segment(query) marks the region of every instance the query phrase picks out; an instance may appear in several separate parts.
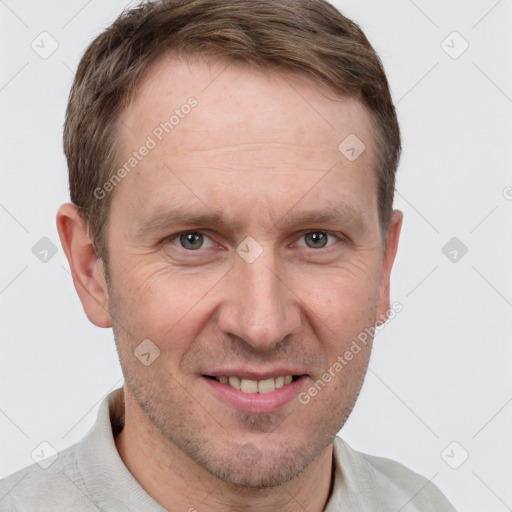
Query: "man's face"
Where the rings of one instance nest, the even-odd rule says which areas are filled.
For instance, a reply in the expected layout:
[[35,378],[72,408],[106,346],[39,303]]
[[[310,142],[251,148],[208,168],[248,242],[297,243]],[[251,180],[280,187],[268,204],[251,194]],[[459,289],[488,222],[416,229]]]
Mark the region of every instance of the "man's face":
[[[252,486],[283,484],[297,475],[327,448],[352,410],[365,374],[371,348],[370,342],[305,405],[297,397],[317,382],[349,348],[353,340],[387,310],[387,271],[378,219],[374,148],[369,115],[359,101],[340,97],[286,74],[271,74],[235,64],[161,59],[151,70],[136,99],[122,115],[118,133],[124,151],[121,165],[151,137],[156,144],[117,186],[111,207],[109,232],[110,276],[109,305],[127,392],[151,421],[149,426],[207,470],[226,481]],[[353,162],[338,150],[338,145],[350,134],[354,133],[367,147]],[[146,367],[133,353],[144,339],[160,349],[160,356]],[[168,135],[157,128],[179,109]],[[191,96],[198,102],[193,108],[181,108]],[[293,376],[293,382],[282,385],[284,376]]]

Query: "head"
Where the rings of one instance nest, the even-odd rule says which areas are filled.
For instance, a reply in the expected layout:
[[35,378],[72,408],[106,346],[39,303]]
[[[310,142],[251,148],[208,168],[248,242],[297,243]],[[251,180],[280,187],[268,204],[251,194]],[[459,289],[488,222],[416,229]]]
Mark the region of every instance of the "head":
[[[148,3],[124,13],[89,46],[80,63],[70,97],[63,136],[73,205],[64,205],[58,213],[58,228],[87,317],[97,326],[113,327],[127,392],[147,418],[149,429],[211,473],[231,484],[255,487],[280,485],[302,472],[326,449],[352,410],[361,387],[371,351],[371,339],[340,372],[331,369],[363,330],[385,320],[389,310],[389,277],[398,242],[402,214],[392,210],[395,174],[400,152],[400,135],[388,85],[380,60],[361,30],[325,1],[180,0]],[[258,380],[291,374],[295,378],[273,407],[233,403],[214,377],[229,376]],[[332,378],[306,405],[296,398],[331,370]],[[142,340],[149,357],[145,365],[138,356]]]

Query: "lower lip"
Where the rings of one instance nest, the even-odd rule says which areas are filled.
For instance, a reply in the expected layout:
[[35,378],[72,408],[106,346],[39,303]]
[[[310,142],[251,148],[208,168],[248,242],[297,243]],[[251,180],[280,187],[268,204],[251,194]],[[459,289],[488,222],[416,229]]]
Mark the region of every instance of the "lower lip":
[[268,393],[245,393],[240,390],[236,390],[227,384],[223,384],[216,380],[202,376],[201,378],[204,382],[221,401],[228,404],[237,409],[244,412],[254,414],[271,413],[281,408],[296,397],[305,384],[307,376],[302,376],[288,384],[280,388]]

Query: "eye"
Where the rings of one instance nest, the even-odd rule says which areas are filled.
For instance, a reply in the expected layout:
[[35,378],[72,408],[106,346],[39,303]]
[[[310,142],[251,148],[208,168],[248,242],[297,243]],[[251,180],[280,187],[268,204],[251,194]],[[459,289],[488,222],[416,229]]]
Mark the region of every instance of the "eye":
[[188,231],[186,232],[180,233],[172,238],[171,241],[182,248],[188,250],[197,250],[203,248],[212,247],[214,244],[208,237],[201,233],[196,231]]
[[313,231],[307,233],[302,236],[299,240],[304,240],[304,243],[298,243],[299,246],[303,246],[311,248],[315,248],[319,249],[327,247],[339,240],[339,237],[324,231]]

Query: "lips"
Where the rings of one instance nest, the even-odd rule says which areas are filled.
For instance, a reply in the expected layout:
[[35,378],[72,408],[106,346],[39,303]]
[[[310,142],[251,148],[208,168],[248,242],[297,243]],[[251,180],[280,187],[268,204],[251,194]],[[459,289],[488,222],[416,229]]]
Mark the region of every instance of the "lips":
[[279,375],[275,377],[270,377],[262,379],[251,379],[239,377],[238,375],[224,375],[216,377],[210,377],[223,384],[227,384],[232,388],[248,394],[263,393],[269,393],[288,385],[293,381],[293,375]]
[[308,383],[309,376],[300,372],[292,371],[288,368],[282,368],[272,372],[260,372],[236,370],[232,368],[219,371],[212,375],[202,375],[201,380],[205,388],[206,393],[211,393],[214,398],[224,405],[246,413],[255,414],[271,413],[279,410],[295,400],[299,393],[304,390]]

